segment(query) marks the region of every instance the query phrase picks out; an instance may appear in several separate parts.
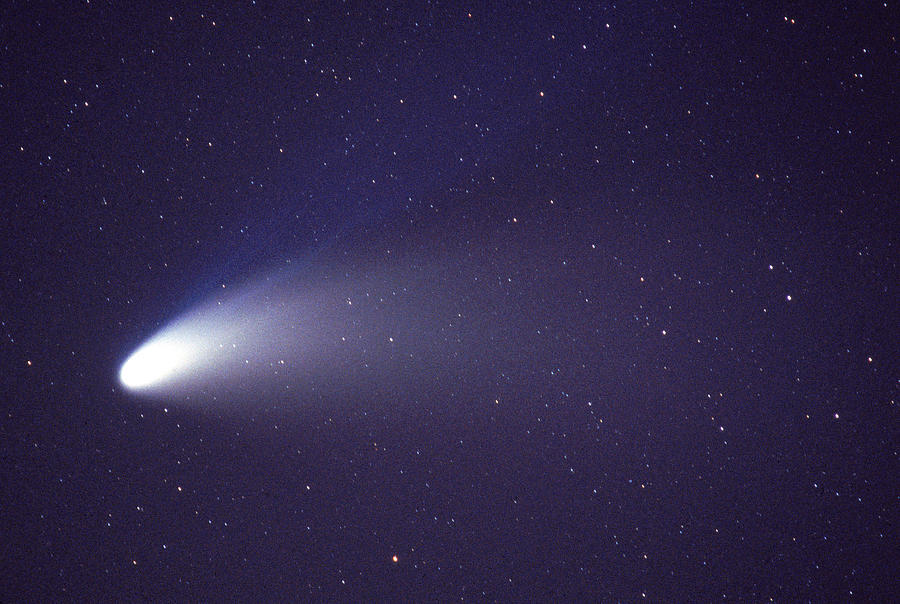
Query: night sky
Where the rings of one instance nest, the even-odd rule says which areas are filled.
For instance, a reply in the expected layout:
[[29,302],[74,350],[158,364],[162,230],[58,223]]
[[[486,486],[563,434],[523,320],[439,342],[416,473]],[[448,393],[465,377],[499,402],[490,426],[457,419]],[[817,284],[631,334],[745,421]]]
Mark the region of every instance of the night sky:
[[[898,282],[898,13],[893,3],[508,3],[276,3],[259,0],[171,8],[156,2],[6,3],[0,13],[0,328],[3,377],[0,381],[0,598],[4,601],[129,600],[506,601],[863,601],[896,598],[898,582]],[[128,356],[162,330],[189,325],[219,348],[180,370],[180,381],[150,392],[125,388],[118,373]]]

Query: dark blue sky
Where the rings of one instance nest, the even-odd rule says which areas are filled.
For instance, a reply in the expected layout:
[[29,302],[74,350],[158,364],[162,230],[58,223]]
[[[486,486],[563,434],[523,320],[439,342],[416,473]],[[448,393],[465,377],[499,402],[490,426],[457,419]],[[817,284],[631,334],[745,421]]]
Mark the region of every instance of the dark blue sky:
[[[234,2],[187,8],[90,2],[61,8],[14,2],[0,10],[0,125],[2,396],[0,499],[4,600],[200,599],[585,601],[884,600],[897,591],[897,323],[896,10],[880,3],[765,5],[511,3],[498,5]],[[116,374],[130,352],[168,322],[225,291],[236,291],[272,272],[279,275],[271,299],[296,302],[302,329],[286,328],[245,358],[251,373],[223,369],[220,383],[151,399],[122,389]],[[285,370],[266,360],[278,344],[292,353]],[[278,312],[270,301],[253,308],[262,326]]]

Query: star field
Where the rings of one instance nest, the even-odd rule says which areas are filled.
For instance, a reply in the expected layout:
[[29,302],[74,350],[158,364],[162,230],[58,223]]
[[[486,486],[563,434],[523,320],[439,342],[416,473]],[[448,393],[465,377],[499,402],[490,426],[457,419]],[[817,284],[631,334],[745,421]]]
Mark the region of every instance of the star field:
[[[1,600],[598,601],[889,601],[897,589],[897,233],[897,13],[892,3],[768,6],[543,2],[484,5],[351,3],[299,4],[257,1],[178,7],[91,1],[55,7],[13,2],[0,19],[2,247],[0,251],[0,330],[3,358],[0,492]],[[210,308],[204,329],[223,362],[187,384],[146,395],[123,388],[117,376],[126,357],[172,321]]]

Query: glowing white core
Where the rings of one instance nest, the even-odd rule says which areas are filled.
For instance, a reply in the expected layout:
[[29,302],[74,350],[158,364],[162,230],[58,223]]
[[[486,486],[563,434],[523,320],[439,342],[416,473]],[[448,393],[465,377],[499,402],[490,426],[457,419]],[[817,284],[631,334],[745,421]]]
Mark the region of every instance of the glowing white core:
[[[272,367],[272,354],[281,360],[291,352],[283,347],[284,339],[277,336],[286,331],[284,322],[288,316],[295,325],[291,305],[277,303],[271,290],[249,285],[244,291],[220,297],[193,309],[165,326],[130,355],[119,370],[119,381],[126,390],[152,396],[203,390],[242,383],[256,366]],[[293,338],[296,332],[291,330],[288,337]]]
[[176,376],[178,372],[182,371],[196,359],[198,353],[197,346],[192,344],[188,339],[164,336],[151,340],[134,352],[126,361],[121,368],[119,376],[121,383],[130,390],[139,390],[163,384],[168,380]]

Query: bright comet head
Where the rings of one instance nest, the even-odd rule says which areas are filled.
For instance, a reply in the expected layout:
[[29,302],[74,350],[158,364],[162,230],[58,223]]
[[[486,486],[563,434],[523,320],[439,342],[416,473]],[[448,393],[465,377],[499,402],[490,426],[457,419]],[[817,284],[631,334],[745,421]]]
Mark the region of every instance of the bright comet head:
[[119,378],[122,384],[130,390],[140,390],[147,389],[162,385],[174,378],[197,359],[198,347],[187,339],[170,336],[160,336],[147,342],[132,354],[125,362],[120,369]]
[[270,341],[272,333],[265,327],[275,320],[274,314],[245,297],[233,300],[217,300],[183,315],[166,326],[138,347],[122,365],[119,371],[119,380],[123,387],[132,392],[153,395],[188,391],[201,385],[205,388],[212,381],[219,384],[228,383],[230,373],[238,380],[242,374],[234,370],[249,362],[256,345]]

